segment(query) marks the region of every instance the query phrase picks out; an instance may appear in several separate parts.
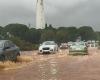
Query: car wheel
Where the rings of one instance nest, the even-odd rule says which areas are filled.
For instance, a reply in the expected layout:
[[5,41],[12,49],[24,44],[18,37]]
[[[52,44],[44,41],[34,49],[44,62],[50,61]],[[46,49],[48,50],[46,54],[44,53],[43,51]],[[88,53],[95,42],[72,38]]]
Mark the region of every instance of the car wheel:
[[0,56],[0,61],[5,61],[5,57],[2,53]]
[[13,59],[12,55],[8,55],[7,58],[7,60],[11,61]]
[[17,56],[20,56],[20,52],[19,53],[18,51]]
[[15,54],[13,55],[12,56],[11,61],[12,61],[16,62],[17,60],[18,53],[17,55]]

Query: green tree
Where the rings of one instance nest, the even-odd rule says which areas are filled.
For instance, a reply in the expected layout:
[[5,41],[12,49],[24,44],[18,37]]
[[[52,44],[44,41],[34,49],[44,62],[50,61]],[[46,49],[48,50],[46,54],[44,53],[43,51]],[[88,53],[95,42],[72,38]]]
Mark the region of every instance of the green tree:
[[57,31],[56,36],[56,41],[60,43],[63,42],[67,42],[68,40],[68,33],[66,31],[60,30],[61,31]]
[[42,31],[41,34],[41,38],[40,42],[46,41],[49,40],[54,40],[55,42],[56,31],[55,30],[51,30],[47,29],[46,31],[46,29]]
[[68,40],[71,41],[75,41],[77,37],[78,34],[77,29],[76,27],[68,27],[67,31],[68,33]]
[[65,27],[60,27],[57,29],[56,36],[56,41],[59,43],[63,42],[67,42],[68,40],[68,31],[66,30],[69,30]]
[[31,28],[26,34],[25,40],[26,40],[32,43],[38,44],[40,40],[41,36],[41,32],[40,31],[33,28]]
[[25,39],[25,35],[29,30],[29,29],[26,25],[22,24],[8,24],[8,25],[4,27],[5,31],[5,32],[9,32],[11,35],[19,37],[22,39]]
[[82,26],[84,27],[80,27],[78,30],[78,34],[82,37],[82,40],[95,40],[96,38],[96,36],[94,30],[93,31],[92,27],[88,26]]

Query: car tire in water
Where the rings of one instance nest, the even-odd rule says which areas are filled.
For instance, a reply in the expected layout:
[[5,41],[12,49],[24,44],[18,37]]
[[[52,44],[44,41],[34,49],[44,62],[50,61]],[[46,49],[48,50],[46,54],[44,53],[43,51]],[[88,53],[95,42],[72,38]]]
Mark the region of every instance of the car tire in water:
[[20,53],[18,51],[17,56],[20,56]]
[[0,61],[5,61],[5,56],[2,54],[0,54]]

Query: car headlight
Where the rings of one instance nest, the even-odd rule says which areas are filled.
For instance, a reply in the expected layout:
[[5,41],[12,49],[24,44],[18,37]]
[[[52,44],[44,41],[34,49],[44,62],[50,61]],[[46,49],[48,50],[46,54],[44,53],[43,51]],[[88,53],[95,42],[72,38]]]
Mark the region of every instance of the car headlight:
[[53,51],[53,49],[50,49],[50,51]]
[[50,47],[50,49],[54,49],[54,47]]
[[51,47],[50,50],[55,48]]
[[42,50],[42,47],[40,45],[39,50]]

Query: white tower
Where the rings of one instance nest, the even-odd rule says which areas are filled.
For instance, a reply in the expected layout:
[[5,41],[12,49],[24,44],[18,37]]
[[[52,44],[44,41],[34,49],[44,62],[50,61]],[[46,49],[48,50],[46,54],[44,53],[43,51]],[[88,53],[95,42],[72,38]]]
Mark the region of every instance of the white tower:
[[36,29],[44,29],[45,27],[45,20],[44,11],[44,7],[43,0],[37,0],[36,13]]

